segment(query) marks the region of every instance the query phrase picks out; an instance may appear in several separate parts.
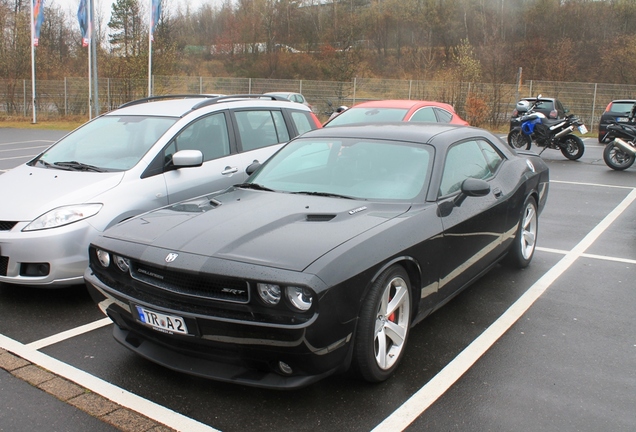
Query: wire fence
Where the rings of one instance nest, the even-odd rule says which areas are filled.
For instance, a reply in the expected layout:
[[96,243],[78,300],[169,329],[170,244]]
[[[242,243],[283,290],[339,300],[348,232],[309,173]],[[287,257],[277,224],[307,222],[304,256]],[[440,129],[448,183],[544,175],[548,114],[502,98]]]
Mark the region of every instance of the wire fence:
[[[452,104],[459,115],[470,121],[470,98],[482,101],[482,115],[476,125],[496,128],[507,123],[516,102],[519,98],[539,95],[557,98],[573,113],[581,117],[591,131],[597,126],[600,117],[610,100],[636,97],[636,85],[628,85],[539,81],[528,81],[521,85],[435,81],[356,78],[350,82],[299,80],[284,80],[252,78],[152,76],[153,95],[184,94],[257,94],[273,91],[288,91],[302,93],[319,116],[329,111],[329,102],[335,107],[341,105],[352,106],[361,101],[385,99],[405,99],[432,100]],[[35,108],[38,118],[52,119],[73,116],[91,116],[88,82],[87,78],[69,77],[62,80],[41,80],[36,82]],[[148,96],[148,80],[130,79],[99,78],[98,83],[98,112],[103,113],[111,110],[126,102]],[[2,79],[0,83],[0,92],[3,96],[0,115],[30,117],[33,112],[31,80],[12,80]]]

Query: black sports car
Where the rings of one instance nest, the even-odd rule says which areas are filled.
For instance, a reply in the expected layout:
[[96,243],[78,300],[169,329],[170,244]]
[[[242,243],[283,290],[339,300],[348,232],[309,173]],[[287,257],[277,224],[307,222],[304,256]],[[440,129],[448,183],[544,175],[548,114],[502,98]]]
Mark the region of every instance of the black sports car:
[[217,380],[268,388],[298,388],[350,367],[371,383],[385,380],[394,372],[404,354],[410,328],[501,261],[516,267],[527,267],[534,254],[539,215],[546,202],[549,184],[548,166],[533,153],[517,153],[486,130],[461,126],[401,123],[345,126],[313,130],[290,142],[251,175],[247,182],[218,193],[152,211],[110,228],[90,245],[90,266],[84,274],[92,297],[115,323],[114,338],[141,356],[172,369]]

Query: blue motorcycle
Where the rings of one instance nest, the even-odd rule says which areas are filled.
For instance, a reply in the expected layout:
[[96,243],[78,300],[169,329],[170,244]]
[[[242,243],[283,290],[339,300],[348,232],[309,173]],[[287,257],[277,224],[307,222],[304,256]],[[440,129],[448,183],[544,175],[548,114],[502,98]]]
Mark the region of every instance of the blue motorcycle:
[[[539,154],[549,148],[560,150],[565,157],[571,160],[576,160],[582,157],[584,150],[584,144],[581,138],[571,133],[576,128],[582,134],[587,133],[587,129],[581,120],[572,113],[561,119],[548,119],[543,113],[534,111],[535,104],[525,100],[521,100],[516,104],[518,115],[516,119],[519,125],[512,128],[507,137],[509,145],[513,148],[517,149],[524,148],[530,150],[532,143],[543,148]],[[537,100],[542,96],[538,95]]]

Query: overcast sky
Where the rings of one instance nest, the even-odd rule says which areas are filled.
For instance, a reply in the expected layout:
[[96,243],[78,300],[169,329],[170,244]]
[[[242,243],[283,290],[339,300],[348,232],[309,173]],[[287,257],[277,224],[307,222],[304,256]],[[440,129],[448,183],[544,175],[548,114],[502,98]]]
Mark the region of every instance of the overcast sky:
[[[202,4],[211,4],[215,6],[223,4],[223,0],[164,0],[163,4],[164,10],[174,11],[179,7],[184,8],[187,3],[189,4],[192,10],[197,10]],[[71,16],[76,17],[77,12],[80,0],[44,0],[45,14],[47,6],[57,5],[61,7],[64,12],[69,12]],[[116,0],[94,0],[95,14],[98,15],[99,11],[101,11],[105,26],[110,19],[110,14],[112,9],[112,5]],[[141,0],[139,1],[147,3],[147,8],[150,8],[150,0]]]

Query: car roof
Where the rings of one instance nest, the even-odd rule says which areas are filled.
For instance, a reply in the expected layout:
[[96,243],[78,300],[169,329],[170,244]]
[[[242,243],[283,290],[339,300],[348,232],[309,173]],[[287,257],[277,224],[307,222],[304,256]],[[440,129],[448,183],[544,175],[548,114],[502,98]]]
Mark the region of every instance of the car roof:
[[498,139],[489,132],[483,129],[467,126],[444,123],[396,122],[389,123],[361,123],[323,128],[309,131],[298,138],[354,138],[373,139],[435,144],[438,147],[447,147],[459,140],[474,137],[485,137],[494,143]]
[[367,101],[356,104],[353,108],[365,107],[370,108],[396,108],[409,109],[421,106],[435,106],[447,109],[449,109],[454,112],[454,110],[451,105],[442,102],[419,100],[375,100],[373,101]]
[[251,108],[258,107],[269,108],[276,107],[310,111],[308,107],[285,100],[275,100],[263,99],[261,95],[230,95],[218,97],[203,95],[168,95],[160,97],[143,99],[125,104],[104,115],[138,115],[151,116],[182,117],[193,111],[204,107],[217,106],[221,109],[232,108]]

